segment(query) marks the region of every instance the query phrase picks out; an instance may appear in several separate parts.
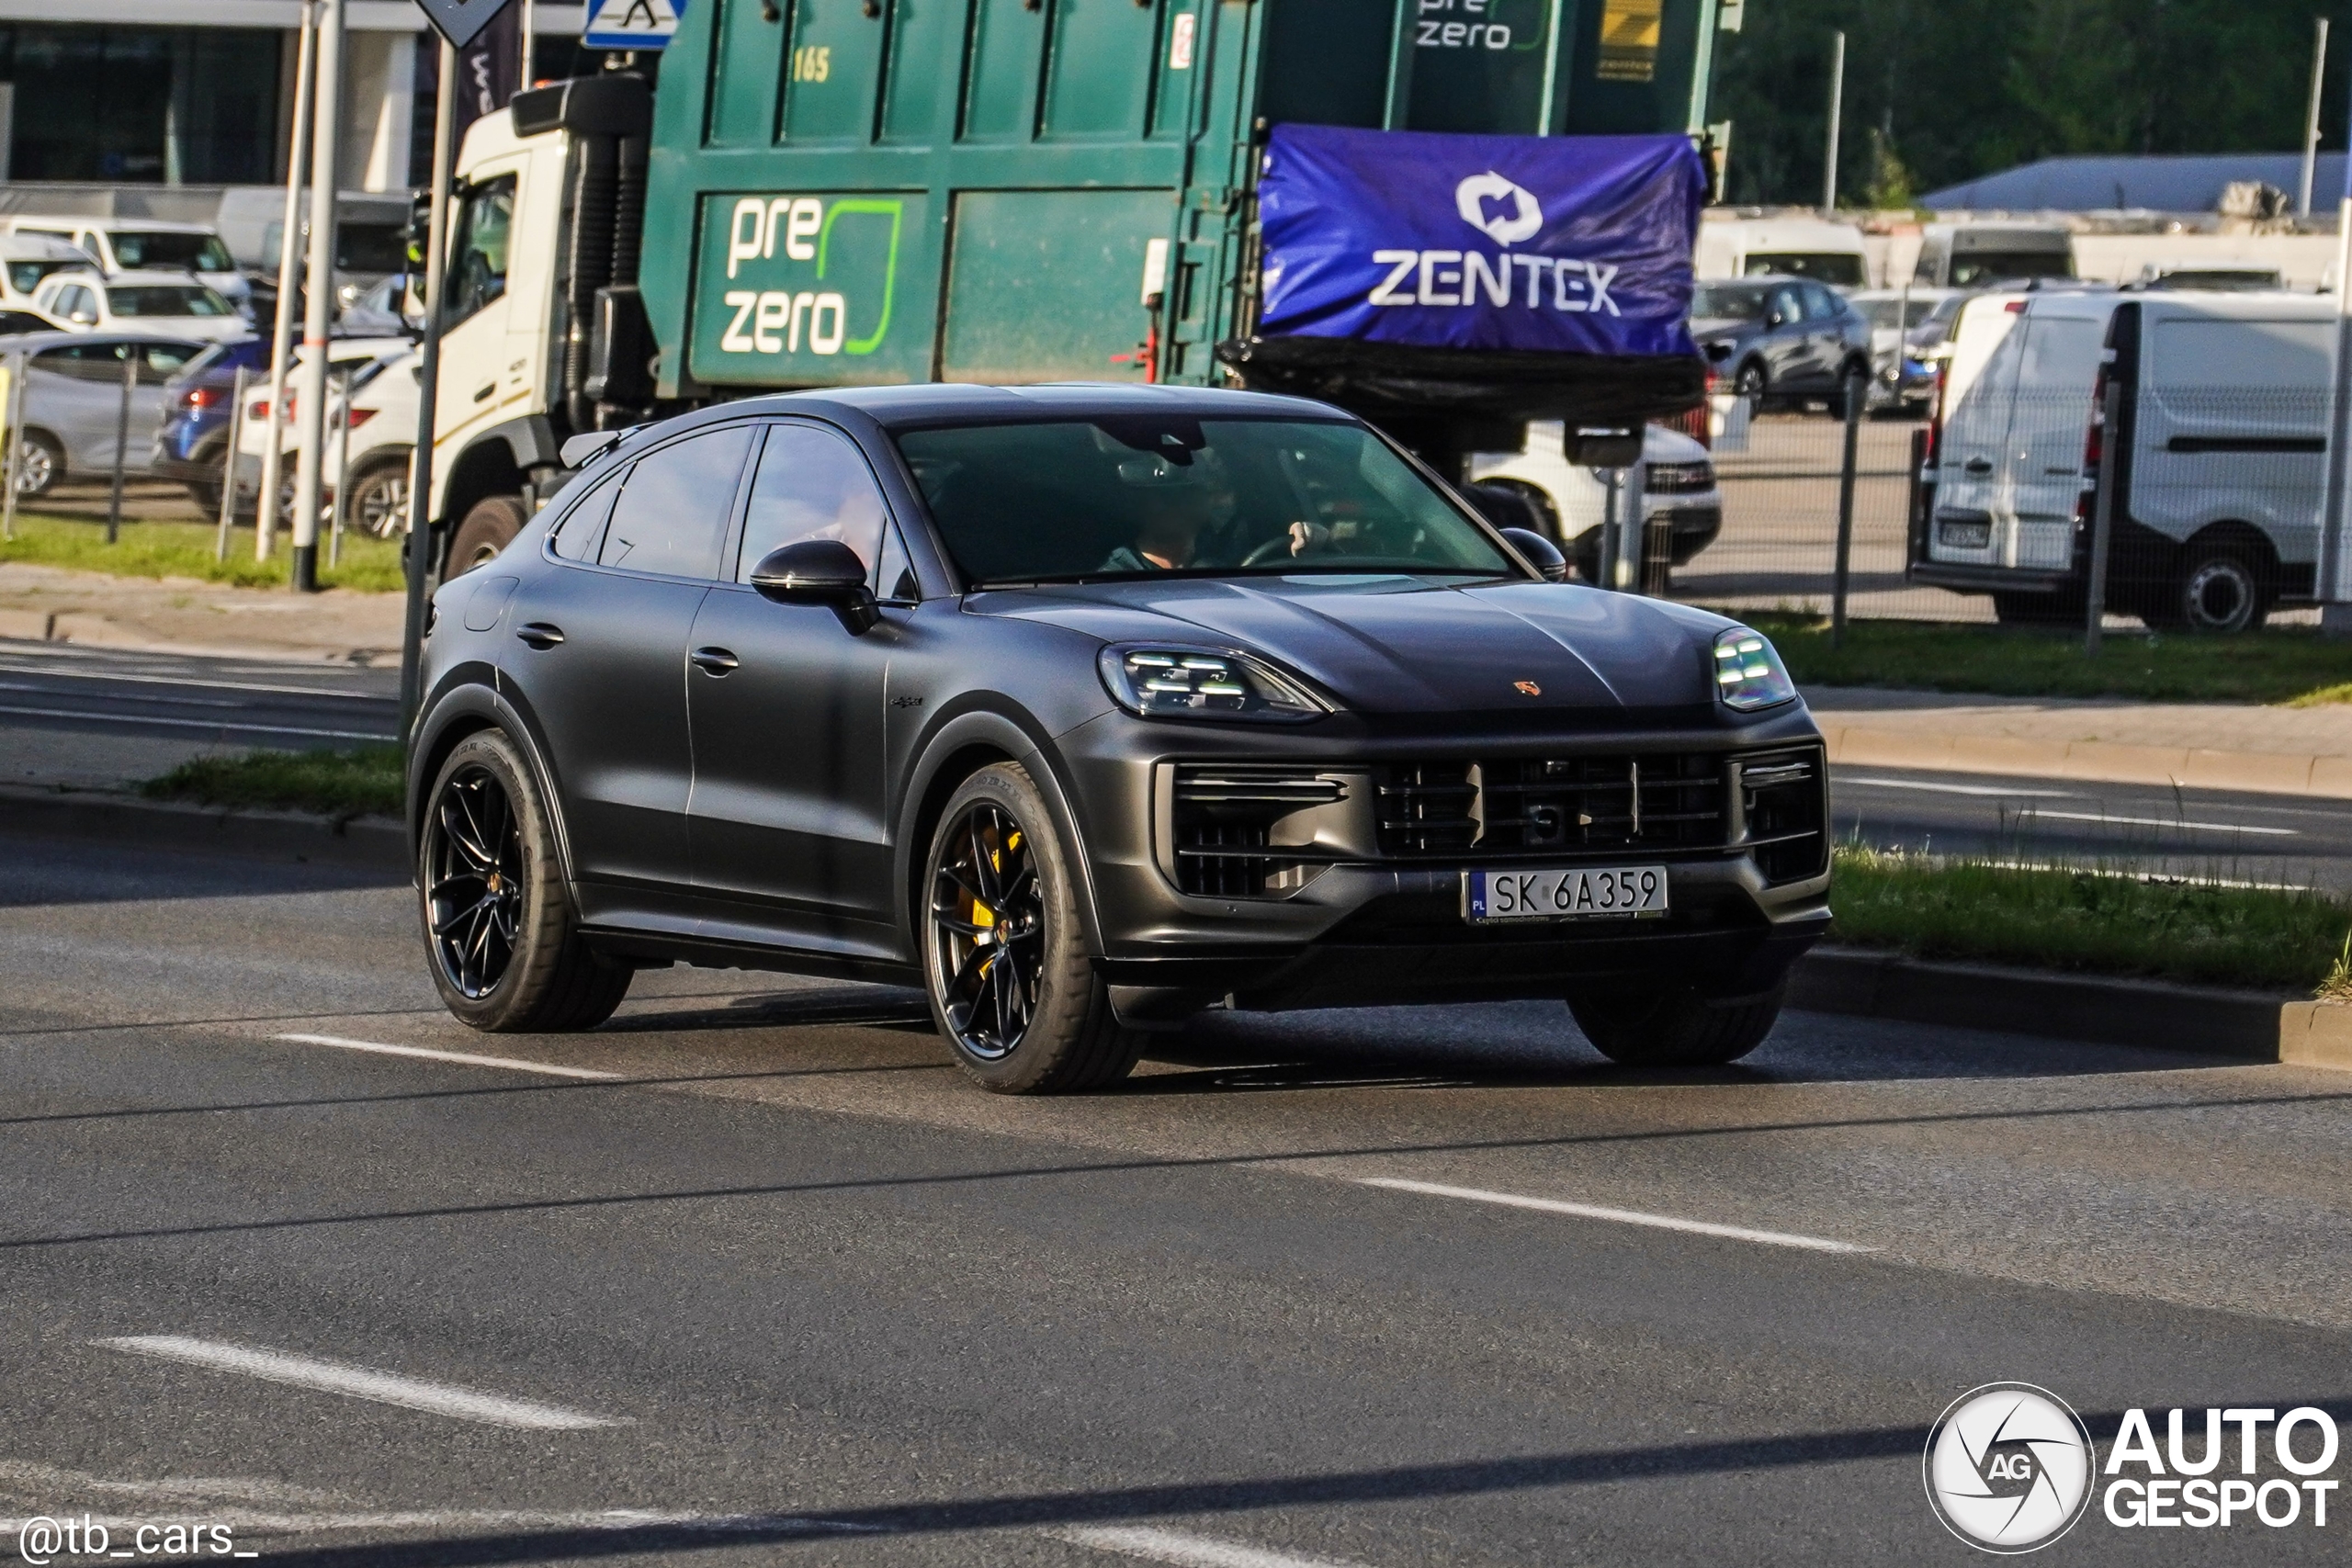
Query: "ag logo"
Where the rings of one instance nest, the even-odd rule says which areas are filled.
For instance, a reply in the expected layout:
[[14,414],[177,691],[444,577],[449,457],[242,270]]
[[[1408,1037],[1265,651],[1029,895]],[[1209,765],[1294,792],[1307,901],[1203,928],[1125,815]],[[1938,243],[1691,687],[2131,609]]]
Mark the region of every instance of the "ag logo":
[[1928,1439],[1923,1469],[1928,1497],[1942,1523],[1966,1543],[2000,1555],[2032,1551],[2062,1536],[2081,1517],[2090,1500],[2092,1452],[2087,1428],[2062,1399],[2034,1385],[2007,1382],[1984,1385],[1962,1396],[1939,1418]]
[[[1456,187],[1457,214],[1466,222],[1506,247],[1533,236],[1543,226],[1544,219],[1539,202],[1532,193],[1494,171],[1464,178]],[[1508,214],[1487,212],[1488,203],[1508,205]]]

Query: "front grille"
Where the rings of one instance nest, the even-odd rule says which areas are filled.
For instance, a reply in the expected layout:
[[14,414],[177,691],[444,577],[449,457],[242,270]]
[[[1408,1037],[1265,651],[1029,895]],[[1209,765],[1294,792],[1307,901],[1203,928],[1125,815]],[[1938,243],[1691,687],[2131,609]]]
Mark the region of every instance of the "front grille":
[[1747,839],[1758,866],[1767,882],[1774,885],[1817,876],[1826,866],[1828,846],[1826,826],[1826,777],[1822,753],[1817,749],[1804,748],[1787,751],[1753,755],[1741,759],[1741,791]]
[[1307,844],[1312,835],[1302,827],[1282,831],[1285,820],[1348,798],[1346,779],[1293,766],[1244,764],[1184,764],[1176,768],[1172,817],[1176,880],[1182,892],[1206,897],[1261,897],[1303,886],[1329,858]]
[[1659,753],[1397,765],[1377,770],[1378,843],[1384,855],[1404,858],[1483,853],[1668,851],[1720,847],[1725,840],[1724,758],[1717,753]]

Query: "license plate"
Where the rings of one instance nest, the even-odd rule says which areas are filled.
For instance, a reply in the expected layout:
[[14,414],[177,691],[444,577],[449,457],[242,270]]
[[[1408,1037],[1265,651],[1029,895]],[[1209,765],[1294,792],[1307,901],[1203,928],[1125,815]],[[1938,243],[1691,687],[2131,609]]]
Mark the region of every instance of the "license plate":
[[1947,521],[1939,522],[1938,542],[1949,548],[1983,549],[1990,544],[1991,524],[1984,521]]
[[1464,919],[1471,923],[1662,915],[1668,910],[1668,878],[1664,866],[1523,870],[1476,870],[1464,872],[1463,888]]

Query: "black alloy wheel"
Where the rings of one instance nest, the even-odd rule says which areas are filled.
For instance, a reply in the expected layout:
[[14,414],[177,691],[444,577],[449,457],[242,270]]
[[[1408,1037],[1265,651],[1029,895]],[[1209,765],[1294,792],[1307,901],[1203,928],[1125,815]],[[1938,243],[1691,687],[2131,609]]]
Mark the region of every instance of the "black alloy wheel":
[[488,997],[506,976],[518,946],[527,892],[521,820],[502,782],[485,766],[475,764],[459,769],[445,780],[427,828],[425,897],[433,954],[445,983],[469,1000]]
[[981,1061],[1001,1060],[1020,1046],[1038,1011],[1047,922],[1034,845],[1011,814],[989,801],[970,805],[948,830],[934,865],[930,910],[934,975],[942,977],[940,1002],[956,1045]]
[[599,955],[582,934],[559,852],[557,824],[520,747],[502,731],[485,730],[464,737],[442,762],[424,798],[417,863],[420,911],[434,984],[449,1013],[472,1028],[491,1032],[557,1032],[591,1028],[607,1019],[626,996],[634,967]]
[[1739,367],[1734,381],[1734,392],[1736,397],[1752,400],[1759,408],[1768,393],[1769,378],[1764,367],[1758,361],[1750,360]]

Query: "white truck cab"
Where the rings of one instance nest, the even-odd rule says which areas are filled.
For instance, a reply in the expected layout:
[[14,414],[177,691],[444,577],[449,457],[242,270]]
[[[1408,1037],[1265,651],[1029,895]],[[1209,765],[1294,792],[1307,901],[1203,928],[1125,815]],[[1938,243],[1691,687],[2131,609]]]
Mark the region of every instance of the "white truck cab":
[[1695,276],[1703,280],[1768,275],[1803,276],[1843,290],[1869,288],[1871,272],[1861,231],[1854,225],[1809,218],[1735,218],[1709,216],[1702,221],[1694,254]]

